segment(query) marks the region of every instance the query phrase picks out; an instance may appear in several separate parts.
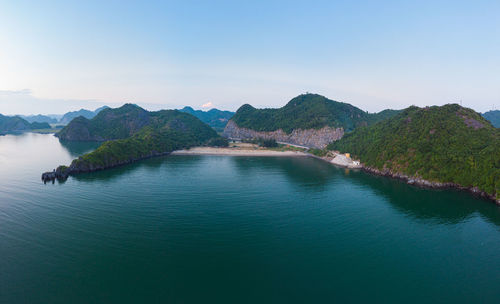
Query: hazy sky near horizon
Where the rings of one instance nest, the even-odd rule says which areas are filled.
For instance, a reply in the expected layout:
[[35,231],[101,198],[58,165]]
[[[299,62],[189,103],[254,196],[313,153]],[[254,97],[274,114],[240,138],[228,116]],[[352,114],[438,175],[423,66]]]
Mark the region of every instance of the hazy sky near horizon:
[[332,99],[350,103],[371,112],[389,108],[399,109],[414,104],[420,106],[457,102],[481,112],[500,107],[500,1],[243,1],[0,1],[0,113],[9,114],[61,113],[82,108],[94,109],[104,104],[115,106],[128,102],[136,103],[149,109],[176,108],[188,105],[198,108],[207,105],[222,109],[235,110],[245,102],[258,107],[280,107],[297,95],[307,91],[324,95]]

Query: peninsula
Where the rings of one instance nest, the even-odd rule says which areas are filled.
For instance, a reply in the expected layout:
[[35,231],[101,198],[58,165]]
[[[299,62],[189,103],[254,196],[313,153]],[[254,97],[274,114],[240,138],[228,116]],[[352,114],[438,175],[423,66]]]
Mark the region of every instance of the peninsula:
[[130,103],[119,108],[103,110],[95,117],[90,120],[83,117],[78,117],[74,119],[56,135],[62,140],[70,140],[105,141],[99,148],[76,159],[68,166],[60,166],[51,172],[42,173],[42,178],[44,182],[56,179],[65,179],[70,175],[101,170],[126,164],[139,160],[160,155],[164,155],[176,150],[202,145],[227,145],[227,141],[219,136],[214,130],[193,116],[176,110],[165,110],[154,112],[150,112]]

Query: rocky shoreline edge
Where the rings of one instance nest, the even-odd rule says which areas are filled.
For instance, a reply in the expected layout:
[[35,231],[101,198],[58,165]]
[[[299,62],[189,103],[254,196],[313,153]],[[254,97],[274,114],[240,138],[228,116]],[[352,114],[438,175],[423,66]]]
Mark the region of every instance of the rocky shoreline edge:
[[375,168],[369,167],[363,165],[361,169],[366,172],[375,175],[382,176],[405,181],[408,184],[423,188],[438,189],[455,189],[469,192],[476,196],[477,196],[491,200],[500,206],[500,199],[497,199],[496,197],[478,189],[477,187],[465,187],[455,183],[449,182],[441,183],[443,182],[434,182],[419,178],[411,177],[401,173],[395,172],[388,170],[383,171]]
[[423,179],[408,176],[404,174],[400,173],[395,173],[388,170],[386,171],[382,171],[378,169],[366,166],[362,164],[356,167],[351,167],[339,164],[332,162],[331,158],[327,157],[322,157],[311,154],[309,156],[329,163],[338,167],[350,169],[357,169],[373,175],[381,176],[394,179],[398,179],[406,182],[407,184],[422,188],[433,189],[454,189],[468,192],[476,196],[488,199],[500,206],[500,199],[497,199],[496,197],[478,189],[477,187],[465,187],[452,182],[445,183],[437,182],[433,182]]
[[69,167],[65,166],[60,166],[52,171],[45,172],[41,174],[41,179],[44,184],[48,182],[54,183],[56,180],[61,182],[66,180],[70,176],[81,173],[88,173],[93,172],[100,171],[130,164],[138,161],[147,159],[155,157],[163,156],[171,154],[171,152],[162,152],[164,153],[156,152],[152,152],[151,154],[135,159],[131,159],[114,163],[111,163],[104,166],[78,167],[72,163]]

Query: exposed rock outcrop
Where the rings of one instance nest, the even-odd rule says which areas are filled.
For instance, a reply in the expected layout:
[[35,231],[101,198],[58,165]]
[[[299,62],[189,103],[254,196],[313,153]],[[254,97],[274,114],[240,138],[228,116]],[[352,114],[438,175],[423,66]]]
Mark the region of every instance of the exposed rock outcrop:
[[66,180],[71,172],[70,172],[69,168],[68,168],[64,166],[60,166],[52,171],[46,172],[42,174],[41,178],[44,183],[46,183],[50,181],[54,182],[55,180],[62,181]]
[[230,120],[224,129],[223,136],[233,139],[238,139],[242,140],[259,138],[268,139],[273,139],[280,142],[284,142],[296,145],[304,146],[312,148],[317,148],[321,149],[325,148],[328,144],[341,138],[344,134],[343,128],[334,128],[327,126],[320,129],[309,129],[305,130],[299,129],[295,129],[289,134],[280,129],[272,132],[261,132],[245,128],[240,128],[234,121]]

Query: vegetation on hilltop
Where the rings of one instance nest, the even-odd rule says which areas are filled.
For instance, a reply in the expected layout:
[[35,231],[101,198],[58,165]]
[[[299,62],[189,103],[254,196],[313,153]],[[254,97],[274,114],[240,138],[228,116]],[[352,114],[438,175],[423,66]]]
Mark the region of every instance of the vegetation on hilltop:
[[287,133],[291,133],[295,129],[318,129],[328,126],[342,128],[348,132],[359,126],[365,126],[394,115],[400,111],[391,110],[385,111],[378,114],[369,114],[356,107],[349,104],[331,100],[323,96],[315,94],[304,94],[296,97],[289,101],[284,107],[275,109],[257,109],[247,104],[240,107],[232,119],[239,127],[250,129],[257,131],[274,131],[280,129]]
[[450,104],[440,107],[436,106],[424,108],[410,107],[393,117],[370,126],[357,129],[347,134],[340,140],[329,144],[328,149],[351,153],[355,158],[359,158],[364,165],[378,170],[401,173],[411,177],[420,178],[433,182],[454,183],[469,188],[476,187],[480,190],[498,198],[500,193],[500,131],[493,126],[479,114],[470,109],[464,108],[456,104]]
[[369,114],[368,119],[368,125],[370,125],[383,120],[393,117],[403,111],[401,110],[386,109],[386,110],[381,111],[381,112]]
[[104,109],[91,119],[80,116],[75,118],[65,127],[59,132],[56,136],[63,140],[76,141],[104,141],[118,139],[123,139],[129,137],[150,123],[151,116],[149,112],[136,105],[130,104],[126,104],[121,107],[113,109],[109,108]]
[[34,122],[30,124],[30,128],[34,130],[35,129],[51,129],[51,127],[49,123],[45,122]]
[[275,139],[269,138],[271,139],[261,138],[256,138],[248,140],[243,140],[243,142],[248,143],[255,144],[261,147],[270,148],[275,148],[279,146]]
[[[96,116],[90,120],[83,117],[77,117],[68,125],[61,130],[56,136],[63,140],[76,141],[105,141],[119,139],[125,139],[135,134],[147,126],[151,126],[155,129],[164,128],[173,124],[181,122],[180,117],[183,117],[186,121],[190,120],[189,124],[193,125],[195,120],[200,130],[206,131],[205,125],[199,120],[192,115],[175,110],[165,110],[154,112],[150,112],[134,104],[126,104],[121,107],[113,109],[109,108],[102,111]],[[172,127],[184,128],[181,125]]]
[[207,143],[207,146],[216,147],[227,147],[229,146],[229,142],[227,138],[222,137],[218,136],[220,137],[215,137],[210,139]]

